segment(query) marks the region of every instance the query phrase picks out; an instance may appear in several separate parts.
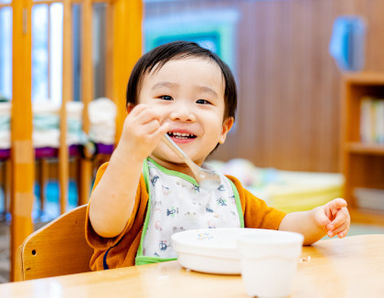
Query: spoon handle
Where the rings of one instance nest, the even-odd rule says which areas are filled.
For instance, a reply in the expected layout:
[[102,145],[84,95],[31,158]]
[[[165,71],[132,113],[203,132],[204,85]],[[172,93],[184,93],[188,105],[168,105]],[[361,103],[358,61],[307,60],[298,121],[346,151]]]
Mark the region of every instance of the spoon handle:
[[190,159],[188,155],[186,155],[184,151],[182,151],[178,145],[174,143],[174,141],[166,134],[165,133],[162,139],[167,146],[172,150],[173,150],[175,154],[185,162],[190,168],[195,175],[196,165],[191,159]]
[[196,180],[200,185],[204,185],[203,187],[207,189],[213,189],[217,188],[221,180],[219,175],[213,171],[203,169],[191,160],[187,154],[176,144],[173,141],[166,133],[162,139],[167,146],[181,159],[186,163],[191,170]]

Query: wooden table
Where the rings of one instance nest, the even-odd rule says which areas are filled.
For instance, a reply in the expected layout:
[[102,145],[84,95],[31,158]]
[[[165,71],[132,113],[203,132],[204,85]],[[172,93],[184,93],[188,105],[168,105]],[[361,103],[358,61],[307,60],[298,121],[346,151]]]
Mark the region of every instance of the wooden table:
[[[54,297],[94,297],[189,297],[197,298],[206,297],[247,297],[242,281],[240,276],[230,276],[196,273],[184,269],[176,262],[163,263],[96,272],[78,274],[28,281],[4,284],[0,285],[0,297]],[[362,235],[347,237],[343,239],[325,240],[320,241],[311,247],[304,247],[302,257],[308,261],[298,263],[298,271],[295,277],[294,287],[291,297],[327,297],[384,297],[384,235]]]

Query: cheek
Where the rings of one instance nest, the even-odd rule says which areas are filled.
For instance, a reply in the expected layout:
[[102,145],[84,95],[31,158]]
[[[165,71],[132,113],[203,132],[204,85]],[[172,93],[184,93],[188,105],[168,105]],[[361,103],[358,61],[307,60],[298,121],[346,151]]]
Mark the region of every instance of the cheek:
[[141,92],[137,98],[137,104],[143,104],[148,103],[148,99],[149,99],[148,95],[142,92]]
[[222,119],[219,117],[211,117],[206,123],[206,133],[210,135],[212,137],[220,136],[221,135],[223,130],[222,123]]
[[152,98],[151,94],[147,88],[143,86],[144,87],[140,89],[138,93],[137,99],[137,103],[140,104],[145,104],[150,103],[150,102]]

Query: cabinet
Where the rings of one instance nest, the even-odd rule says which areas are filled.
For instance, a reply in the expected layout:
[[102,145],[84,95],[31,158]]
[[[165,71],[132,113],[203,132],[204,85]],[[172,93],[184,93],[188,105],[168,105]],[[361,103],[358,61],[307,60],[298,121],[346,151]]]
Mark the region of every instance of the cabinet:
[[[384,225],[384,144],[372,142],[363,142],[361,136],[361,125],[362,121],[361,112],[361,103],[364,98],[369,97],[384,101],[384,73],[361,73],[359,74],[347,75],[343,78],[342,111],[342,169],[345,179],[344,195],[349,204],[349,208],[351,212],[352,222],[355,222]],[[380,195],[376,197],[376,201],[375,205],[379,208],[361,208],[365,205],[364,198],[357,196],[356,189],[374,190],[378,191]]]

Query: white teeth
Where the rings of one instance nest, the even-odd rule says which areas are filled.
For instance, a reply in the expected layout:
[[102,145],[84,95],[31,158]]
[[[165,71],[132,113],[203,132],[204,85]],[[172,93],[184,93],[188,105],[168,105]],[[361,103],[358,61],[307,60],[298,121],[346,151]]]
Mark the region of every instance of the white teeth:
[[171,136],[178,137],[183,137],[183,138],[187,137],[191,137],[195,136],[193,134],[183,133],[176,132],[173,132],[169,133]]

